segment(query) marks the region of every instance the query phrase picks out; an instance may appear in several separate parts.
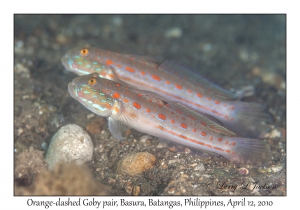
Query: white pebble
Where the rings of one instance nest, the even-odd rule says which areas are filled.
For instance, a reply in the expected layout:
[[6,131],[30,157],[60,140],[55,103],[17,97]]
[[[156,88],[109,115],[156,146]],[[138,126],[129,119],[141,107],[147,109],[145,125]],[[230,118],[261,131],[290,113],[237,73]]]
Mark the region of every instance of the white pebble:
[[274,166],[271,168],[273,172],[276,172],[274,173],[281,171],[283,167],[284,166],[278,165],[276,166]]
[[165,33],[165,37],[168,38],[180,38],[182,36],[182,32],[181,28],[177,27],[173,27],[175,28],[168,29]]
[[81,164],[92,159],[93,151],[94,147],[90,137],[82,128],[77,125],[73,124],[69,124],[59,129],[59,131],[53,136],[49,145],[48,150],[46,156],[46,161],[48,165],[49,169],[53,169],[56,164],[60,162],[74,162],[77,164]]

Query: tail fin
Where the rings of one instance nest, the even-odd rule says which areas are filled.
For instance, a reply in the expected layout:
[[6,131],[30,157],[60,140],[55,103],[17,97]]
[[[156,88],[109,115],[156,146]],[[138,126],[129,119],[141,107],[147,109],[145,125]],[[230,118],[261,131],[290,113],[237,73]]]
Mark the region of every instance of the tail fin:
[[236,146],[234,146],[234,151],[233,149],[234,154],[231,153],[223,156],[225,157],[231,161],[236,163],[240,163],[244,164],[248,162],[252,163],[252,164],[257,166],[268,165],[271,159],[271,151],[269,145],[264,142],[264,141],[256,139],[243,138],[237,137],[230,137],[230,139],[236,142]]
[[223,122],[228,129],[233,131],[239,135],[240,136],[250,138],[261,138],[263,134],[267,133],[268,132],[270,128],[269,127],[266,123],[267,123],[271,122],[271,118],[270,116],[266,111],[264,106],[260,104],[243,102],[238,101],[230,102],[230,103],[234,108],[234,109],[231,115],[232,119],[234,120],[230,121]]

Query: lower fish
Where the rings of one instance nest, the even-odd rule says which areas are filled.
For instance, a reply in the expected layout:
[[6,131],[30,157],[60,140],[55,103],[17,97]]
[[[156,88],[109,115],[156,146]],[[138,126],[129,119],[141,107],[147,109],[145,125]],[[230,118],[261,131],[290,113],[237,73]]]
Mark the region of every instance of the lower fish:
[[187,107],[177,102],[171,102],[160,96],[151,92],[135,89],[125,84],[116,82],[99,77],[98,73],[78,77],[68,84],[68,90],[71,96],[78,101],[88,109],[97,115],[108,118],[108,127],[113,136],[117,139],[122,139],[122,132],[129,128],[133,128],[141,132],[201,150],[216,153],[224,157],[233,162],[242,164],[250,162],[256,165],[262,165],[267,164],[270,160],[271,154],[269,146],[262,140],[238,137],[235,133],[225,128],[211,120]]

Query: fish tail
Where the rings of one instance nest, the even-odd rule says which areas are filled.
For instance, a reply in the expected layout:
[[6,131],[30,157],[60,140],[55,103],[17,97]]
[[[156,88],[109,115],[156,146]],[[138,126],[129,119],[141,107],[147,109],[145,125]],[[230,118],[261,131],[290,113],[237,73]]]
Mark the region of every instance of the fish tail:
[[264,106],[260,104],[243,102],[230,102],[231,108],[232,106],[232,111],[230,115],[230,120],[224,122],[228,129],[234,131],[240,136],[250,138],[260,138],[271,129],[267,123],[271,123],[271,117],[266,111]]
[[239,137],[230,137],[230,140],[234,141],[235,145],[229,154],[223,155],[232,162],[244,164],[248,162],[252,163],[252,164],[257,166],[268,165],[271,159],[272,154],[269,145],[264,142],[264,141],[256,139],[243,138]]

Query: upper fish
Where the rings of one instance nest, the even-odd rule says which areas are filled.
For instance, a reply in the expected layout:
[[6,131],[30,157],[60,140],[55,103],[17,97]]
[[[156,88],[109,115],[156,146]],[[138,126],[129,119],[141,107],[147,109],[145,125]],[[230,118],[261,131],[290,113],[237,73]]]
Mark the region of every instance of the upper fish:
[[181,103],[197,112],[209,117],[216,122],[222,124],[227,128],[244,137],[256,138],[260,137],[270,129],[267,124],[270,120],[270,115],[264,111],[265,107],[260,104],[237,101],[236,95],[214,84],[193,71],[184,66],[173,61],[157,59],[152,57],[146,56],[127,54],[122,54],[90,47],[85,48],[76,48],[69,51],[62,57],[62,63],[66,69],[79,75],[84,75],[96,72],[102,77],[108,79],[119,82],[124,82],[129,85],[138,89],[143,90],[150,91],[158,94],[170,101],[176,101]]

